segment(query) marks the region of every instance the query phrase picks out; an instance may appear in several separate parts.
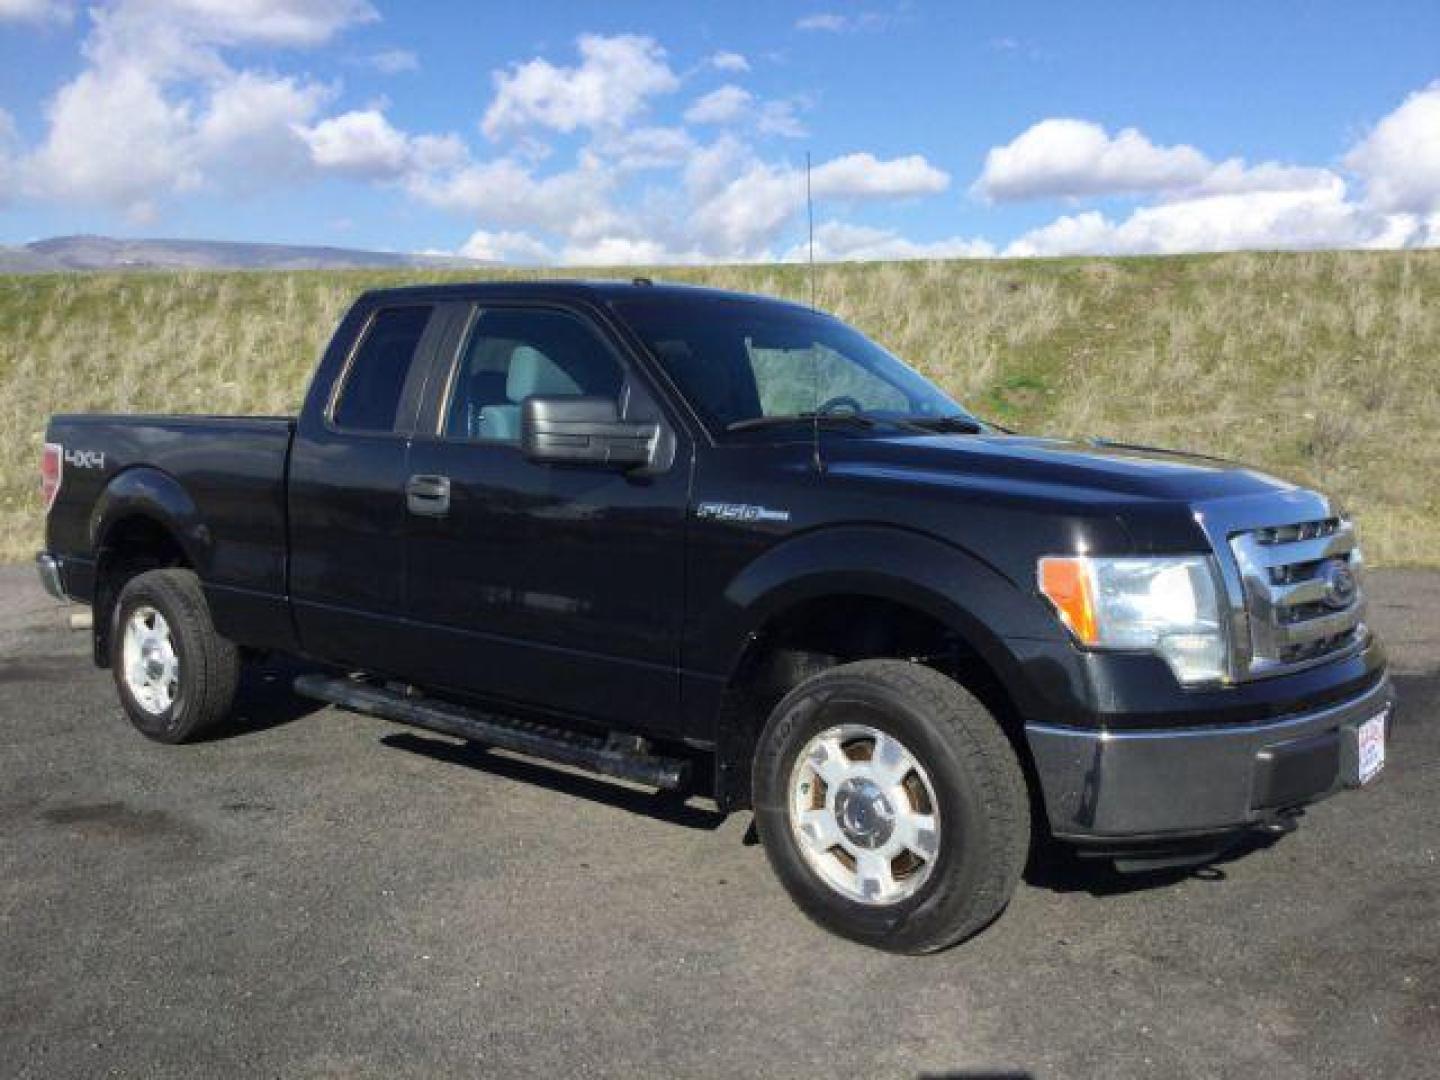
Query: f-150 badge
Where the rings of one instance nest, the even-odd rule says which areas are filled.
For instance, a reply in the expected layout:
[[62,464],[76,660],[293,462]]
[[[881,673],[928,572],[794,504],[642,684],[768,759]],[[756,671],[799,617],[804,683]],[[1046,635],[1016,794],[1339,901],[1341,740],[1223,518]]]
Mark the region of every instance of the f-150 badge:
[[719,502],[701,502],[696,509],[696,517],[702,520],[745,522],[788,522],[791,513],[787,510],[778,510],[756,505]]

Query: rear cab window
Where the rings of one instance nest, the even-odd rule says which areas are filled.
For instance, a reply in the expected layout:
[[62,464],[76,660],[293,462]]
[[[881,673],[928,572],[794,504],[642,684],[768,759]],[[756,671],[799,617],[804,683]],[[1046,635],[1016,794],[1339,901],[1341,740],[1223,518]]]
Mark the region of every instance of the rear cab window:
[[380,308],[371,318],[343,374],[342,383],[331,410],[330,421],[335,428],[353,432],[393,433],[399,430],[403,414],[402,403],[414,393],[413,384],[419,372],[415,361],[433,310],[428,304]]

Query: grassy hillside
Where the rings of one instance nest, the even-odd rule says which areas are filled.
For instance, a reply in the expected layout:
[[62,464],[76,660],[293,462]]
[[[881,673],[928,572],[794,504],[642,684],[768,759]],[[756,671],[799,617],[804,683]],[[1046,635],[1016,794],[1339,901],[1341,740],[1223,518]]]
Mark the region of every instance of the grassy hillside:
[[[1440,252],[1412,252],[844,265],[820,269],[817,300],[929,374],[979,413],[1025,431],[1088,434],[1236,457],[1335,493],[1358,515],[1372,564],[1440,564]],[[473,275],[421,271],[178,274],[0,276],[0,560],[27,559],[40,543],[37,467],[45,418],[54,410],[284,412],[296,409],[314,359],[348,300],[366,287]],[[803,267],[658,270],[657,275],[804,299],[810,289]]]

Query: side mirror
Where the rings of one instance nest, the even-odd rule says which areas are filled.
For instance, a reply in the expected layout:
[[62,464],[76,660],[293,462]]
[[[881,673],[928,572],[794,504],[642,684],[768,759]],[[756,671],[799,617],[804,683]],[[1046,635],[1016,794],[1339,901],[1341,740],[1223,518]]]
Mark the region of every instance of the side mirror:
[[660,426],[654,421],[624,421],[619,419],[617,402],[606,397],[553,397],[533,396],[523,400],[521,417],[521,448],[528,460],[542,463],[607,465],[631,468],[651,464],[659,438]]

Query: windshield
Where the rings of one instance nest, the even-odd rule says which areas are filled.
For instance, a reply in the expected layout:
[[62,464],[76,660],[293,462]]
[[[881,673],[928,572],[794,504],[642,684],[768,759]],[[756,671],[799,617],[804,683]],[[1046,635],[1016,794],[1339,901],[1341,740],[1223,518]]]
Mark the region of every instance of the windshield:
[[618,302],[615,307],[661,361],[705,422],[718,432],[748,427],[767,419],[858,416],[880,420],[932,420],[955,417],[970,418],[959,405],[923,377],[857,331],[830,316],[779,303],[728,297],[667,298]]

